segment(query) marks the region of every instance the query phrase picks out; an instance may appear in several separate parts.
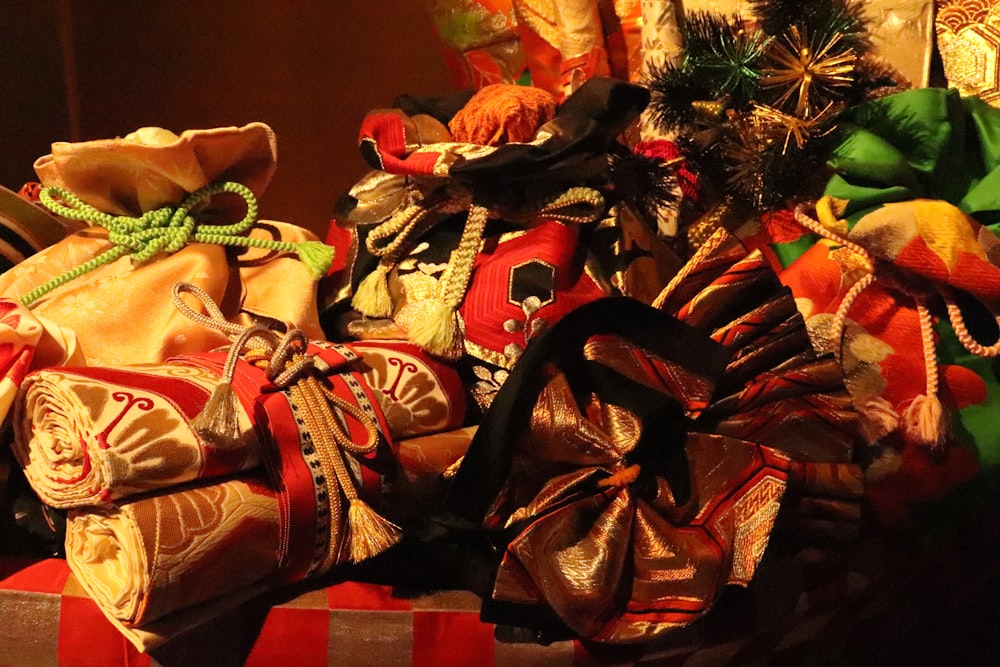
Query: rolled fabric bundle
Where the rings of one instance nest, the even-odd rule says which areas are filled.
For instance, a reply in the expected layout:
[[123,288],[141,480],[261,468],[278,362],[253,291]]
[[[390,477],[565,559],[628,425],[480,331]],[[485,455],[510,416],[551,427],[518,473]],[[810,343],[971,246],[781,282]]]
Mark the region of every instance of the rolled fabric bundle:
[[207,440],[191,425],[219,383],[218,373],[179,361],[175,363],[140,365],[129,368],[51,368],[28,375],[22,386],[22,398],[15,406],[13,452],[23,467],[28,481],[46,504],[59,508],[106,505],[131,495],[172,487],[192,480],[240,472],[260,464],[260,446],[251,421],[242,405],[238,411],[241,438],[220,447]]
[[278,493],[265,483],[247,476],[209,484],[183,487],[174,492],[143,497],[117,506],[70,511],[67,524],[66,557],[71,571],[109,619],[137,645],[142,636],[132,631],[179,610],[188,609],[252,586],[278,571],[280,556],[280,515]]
[[[399,528],[385,520],[371,504],[381,498],[381,476],[393,468],[387,424],[371,390],[351,368],[361,358],[348,347],[319,342],[308,343],[299,332],[292,332],[271,352],[256,346],[278,341],[279,336],[256,328],[233,344],[229,354],[219,351],[178,358],[155,374],[132,369],[121,372],[132,382],[120,391],[104,377],[98,389],[111,396],[112,416],[95,419],[105,434],[121,428],[149,441],[155,432],[150,424],[129,423],[125,415],[135,412],[169,412],[135,387],[143,382],[167,384],[202,369],[217,384],[209,399],[207,388],[197,397],[179,381],[160,398],[207,408],[180,426],[200,439],[210,455],[259,446],[259,470],[235,474],[221,465],[206,466],[221,476],[182,483],[101,506],[72,508],[68,514],[66,546],[68,564],[105,614],[141,651],[269,587],[277,587],[324,574],[337,565],[374,556],[397,541]],[[218,396],[229,393],[240,416],[235,440],[219,425],[229,420],[203,420]],[[66,402],[86,414],[86,391]],[[82,374],[114,375],[115,369],[71,369]],[[253,446],[241,435],[249,430],[256,434]],[[79,428],[79,421],[67,420],[71,427]]]

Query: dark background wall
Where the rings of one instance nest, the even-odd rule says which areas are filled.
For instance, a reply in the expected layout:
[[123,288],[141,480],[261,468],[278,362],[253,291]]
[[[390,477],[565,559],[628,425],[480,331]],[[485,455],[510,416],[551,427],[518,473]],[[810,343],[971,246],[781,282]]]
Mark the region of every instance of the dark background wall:
[[262,217],[290,221],[324,234],[334,202],[366,169],[356,150],[357,129],[366,110],[389,105],[397,94],[436,95],[452,91],[424,0],[3,0],[0,4],[0,41],[5,55],[0,60],[0,184],[14,190],[35,177],[31,164],[55,141],[78,141],[120,136],[143,126],[154,125],[177,131],[263,121],[278,134],[278,173],[261,200]]

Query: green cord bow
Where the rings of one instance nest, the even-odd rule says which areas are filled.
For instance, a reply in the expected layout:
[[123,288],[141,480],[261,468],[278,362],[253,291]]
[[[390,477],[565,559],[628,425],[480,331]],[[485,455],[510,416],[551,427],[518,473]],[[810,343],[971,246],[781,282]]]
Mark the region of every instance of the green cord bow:
[[[258,212],[256,197],[247,186],[233,182],[222,182],[202,188],[188,196],[179,207],[167,206],[150,211],[137,218],[111,215],[94,208],[66,189],[55,187],[44,187],[40,193],[40,202],[55,214],[107,229],[112,248],[92,259],[46,282],[19,299],[27,307],[52,290],[86,273],[128,254],[138,263],[146,262],[161,253],[171,254],[183,248],[190,242],[207,243],[226,246],[249,247],[295,253],[317,280],[328,271],[333,259],[333,248],[320,242],[310,241],[299,243],[253,238],[244,235],[256,223]],[[246,214],[240,222],[229,225],[201,224],[191,212],[197,205],[222,192],[232,193],[242,197],[246,204]]]

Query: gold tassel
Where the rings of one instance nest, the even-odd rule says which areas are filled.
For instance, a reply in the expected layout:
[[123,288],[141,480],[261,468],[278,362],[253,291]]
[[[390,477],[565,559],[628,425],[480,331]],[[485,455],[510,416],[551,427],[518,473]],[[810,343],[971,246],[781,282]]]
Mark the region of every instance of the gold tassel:
[[385,318],[392,316],[393,306],[388,286],[388,274],[391,267],[381,262],[376,268],[361,281],[352,300],[352,306],[366,317]]
[[350,502],[348,513],[348,536],[351,561],[357,563],[378,555],[400,541],[402,529],[383,517],[360,498],[354,497]]
[[235,445],[240,439],[241,433],[239,423],[239,408],[237,398],[230,382],[224,379],[216,387],[203,409],[191,422],[191,426],[196,433],[209,443],[218,447],[225,447]]

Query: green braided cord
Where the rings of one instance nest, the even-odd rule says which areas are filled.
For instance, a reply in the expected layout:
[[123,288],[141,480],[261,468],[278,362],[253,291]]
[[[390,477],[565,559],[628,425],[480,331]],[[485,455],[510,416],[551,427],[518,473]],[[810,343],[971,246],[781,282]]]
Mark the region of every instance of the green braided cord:
[[[20,299],[22,304],[29,305],[50,291],[84,274],[127,254],[140,264],[161,253],[172,254],[193,241],[228,246],[249,247],[296,253],[314,278],[320,278],[328,271],[333,259],[333,248],[318,242],[295,243],[263,239],[254,239],[244,236],[255,224],[259,211],[256,198],[249,188],[236,182],[220,182],[200,189],[190,195],[177,207],[167,206],[147,212],[138,217],[114,216],[95,209],[65,188],[49,187],[41,189],[39,201],[57,215],[108,229],[108,240],[115,246],[110,250],[36,288]],[[244,198],[247,213],[238,223],[227,225],[200,224],[191,212],[198,205],[223,192],[232,193]]]
[[96,257],[44,283],[19,299],[20,303],[25,306],[29,306],[50,291],[84,274],[127,254],[128,248],[121,246],[116,246]]

